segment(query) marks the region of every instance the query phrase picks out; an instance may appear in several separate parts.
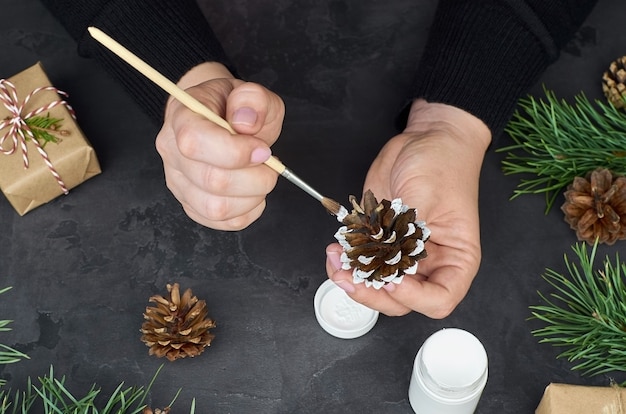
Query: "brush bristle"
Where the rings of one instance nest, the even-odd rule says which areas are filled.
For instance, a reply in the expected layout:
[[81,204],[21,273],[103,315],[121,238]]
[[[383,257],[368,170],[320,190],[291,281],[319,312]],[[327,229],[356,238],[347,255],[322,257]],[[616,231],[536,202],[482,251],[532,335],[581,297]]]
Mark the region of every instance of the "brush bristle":
[[336,201],[326,197],[324,197],[321,201],[322,204],[331,214],[336,215],[338,214],[341,208],[341,205]]
[[332,214],[338,217],[340,221],[348,214],[347,210],[341,204],[336,201],[326,197],[321,200],[321,204]]

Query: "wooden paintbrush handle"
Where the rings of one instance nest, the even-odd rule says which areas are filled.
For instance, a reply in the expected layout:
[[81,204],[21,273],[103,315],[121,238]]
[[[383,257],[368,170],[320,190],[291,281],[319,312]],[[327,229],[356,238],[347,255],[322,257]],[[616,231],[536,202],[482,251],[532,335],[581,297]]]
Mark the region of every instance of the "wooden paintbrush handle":
[[[89,26],[88,30],[91,36],[145,76],[188,108],[227,130],[232,134],[236,133],[230,124],[203,104],[175,84],[127,49],[112,38],[97,28]],[[285,172],[286,168],[279,160],[272,156],[264,163],[278,173],[282,175]]]

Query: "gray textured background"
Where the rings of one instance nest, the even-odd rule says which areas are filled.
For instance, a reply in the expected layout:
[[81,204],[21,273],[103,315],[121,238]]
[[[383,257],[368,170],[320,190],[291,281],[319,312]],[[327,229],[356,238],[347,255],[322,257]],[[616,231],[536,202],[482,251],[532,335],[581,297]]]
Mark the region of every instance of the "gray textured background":
[[[157,130],[123,91],[94,63],[77,57],[73,41],[37,0],[4,0],[0,30],[0,77],[8,77],[41,60],[55,86],[68,92],[82,128],[96,149],[104,173],[21,218],[0,198],[0,285],[14,288],[0,298],[0,319],[14,319],[12,332],[0,334],[0,342],[22,349],[32,359],[0,368],[0,374],[15,390],[23,387],[27,378],[46,374],[50,365],[67,378],[67,385],[79,395],[97,382],[107,394],[122,380],[131,385],[145,385],[160,365],[165,363],[152,395],[153,406],[163,407],[182,386],[175,412],[186,412],[194,396],[200,413],[412,413],[406,396],[413,360],[421,343],[438,328],[454,326],[469,330],[481,339],[489,354],[490,374],[478,413],[533,413],[547,384],[553,382],[606,385],[610,376],[587,378],[570,370],[572,364],[556,358],[557,350],[539,343],[529,332],[540,325],[528,320],[528,306],[540,303],[536,291],[550,291],[540,276],[546,267],[564,271],[563,255],[576,240],[557,207],[545,216],[542,196],[527,196],[508,201],[520,177],[505,177],[501,171],[502,154],[490,151],[484,164],[481,188],[483,264],[470,292],[451,317],[440,321],[413,314],[399,318],[381,317],[372,332],[356,340],[339,340],[325,333],[315,321],[312,303],[316,288],[325,280],[324,248],[332,239],[338,223],[315,202],[283,179],[268,199],[268,210],[258,222],[236,234],[205,229],[189,220],[164,185],[162,166],[153,144]],[[273,151],[290,167],[326,195],[346,203],[348,194],[359,194],[366,169],[382,143],[396,133],[392,123],[422,49],[436,2],[392,1],[205,1],[199,2],[244,77],[272,88],[286,99],[287,116],[283,135]],[[201,357],[169,363],[149,356],[138,335],[148,296],[164,292],[167,282],[178,282],[206,301],[218,325],[213,344]],[[533,90],[540,95],[542,82],[565,98],[583,90],[591,97],[600,97],[600,76],[613,58],[626,54],[626,32],[623,28],[625,1],[602,0],[577,37]],[[623,250],[623,242],[600,253]]]

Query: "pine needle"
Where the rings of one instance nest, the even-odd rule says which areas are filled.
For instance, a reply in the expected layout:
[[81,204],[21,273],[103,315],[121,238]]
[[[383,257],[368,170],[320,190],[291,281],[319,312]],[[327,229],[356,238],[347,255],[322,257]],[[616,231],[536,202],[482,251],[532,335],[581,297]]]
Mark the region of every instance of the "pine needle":
[[497,150],[508,153],[502,163],[503,172],[507,175],[520,174],[524,175],[510,199],[513,199],[523,194],[545,194],[547,215],[559,194],[563,192],[576,176],[584,176],[598,167],[604,167],[617,174],[626,174],[626,115],[612,105],[598,100],[591,102],[582,92],[576,96],[573,106],[563,99],[558,100],[554,93],[544,88],[545,100],[529,96],[519,101],[517,110],[505,129],[515,143]]
[[606,256],[602,269],[593,271],[597,247],[597,241],[588,255],[586,243],[574,245],[573,250],[578,259],[578,264],[565,260],[569,275],[566,276],[548,268],[542,276],[556,291],[548,296],[538,292],[545,305],[530,306],[533,317],[544,322],[545,327],[532,331],[533,335],[540,338],[540,343],[547,343],[566,349],[557,356],[577,364],[571,369],[579,370],[586,375],[595,375],[613,371],[626,371],[626,263],[620,263],[618,253],[613,264]]

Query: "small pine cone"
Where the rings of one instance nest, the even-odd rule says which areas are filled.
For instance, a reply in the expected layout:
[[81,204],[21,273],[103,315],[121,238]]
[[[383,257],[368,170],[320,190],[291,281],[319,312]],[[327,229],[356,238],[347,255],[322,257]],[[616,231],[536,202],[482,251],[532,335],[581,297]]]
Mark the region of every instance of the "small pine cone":
[[334,236],[345,250],[341,258],[343,270],[353,269],[353,283],[364,283],[368,287],[372,286],[377,289],[390,282],[397,284],[401,282],[405,274],[416,274],[418,262],[426,257],[425,243],[431,234],[424,221],[416,221],[417,211],[402,204],[402,199],[383,200],[379,203],[370,189],[365,193],[362,208],[354,196],[349,196],[353,208],[352,213],[338,216],[338,220],[344,224]]
[[167,284],[167,289],[170,294],[169,300],[157,294],[151,297],[148,301],[156,303],[156,307],[147,307],[144,316],[145,320],[141,329],[142,335],[141,339],[150,349],[148,354],[164,357],[171,361],[181,358],[194,357],[202,353],[205,347],[209,346],[214,337],[208,330],[216,326],[214,320],[207,318],[208,312],[205,301],[193,296],[191,289],[187,289],[181,298],[179,284]]
[[162,409],[155,409],[154,411],[149,407],[145,407],[142,412],[142,414],[170,414],[170,407],[167,407],[161,410]]
[[604,94],[610,103],[617,108],[622,108],[626,109],[625,103],[626,95],[626,56],[623,56],[611,63],[608,70],[603,74],[602,81],[602,87]]
[[577,176],[564,194],[566,200],[561,208],[565,215],[565,220],[576,233],[579,240],[593,244],[597,238],[599,243],[613,244],[618,240],[626,239],[626,176],[613,176],[609,170],[604,168],[598,168],[584,178]]

